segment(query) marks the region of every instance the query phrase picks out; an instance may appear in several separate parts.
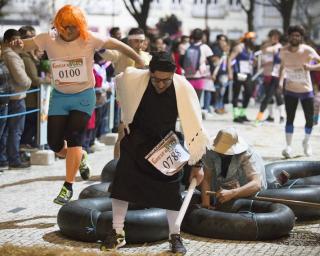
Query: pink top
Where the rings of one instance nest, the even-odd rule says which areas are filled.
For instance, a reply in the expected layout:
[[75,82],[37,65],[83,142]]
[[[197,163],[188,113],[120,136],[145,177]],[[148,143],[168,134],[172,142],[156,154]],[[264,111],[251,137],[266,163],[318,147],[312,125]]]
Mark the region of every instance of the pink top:
[[95,50],[101,49],[106,41],[89,32],[89,38],[85,41],[79,37],[75,41],[66,42],[58,36],[53,36],[48,33],[44,33],[37,35],[34,39],[35,44],[42,50],[46,51],[51,62],[51,71],[56,70],[53,73],[53,82],[56,89],[61,92],[71,94],[80,92],[95,86],[95,82],[93,73],[94,55]]
[[279,43],[276,44],[268,47],[263,51],[262,60],[263,72],[264,76],[271,76],[272,74],[273,69],[274,65],[274,56],[279,50],[279,49],[283,46]]
[[304,64],[308,64],[313,59],[320,60],[320,57],[313,48],[305,44],[301,44],[296,52],[290,52],[288,46],[283,47],[280,51],[281,64],[283,66],[286,78],[286,90],[297,93],[305,93],[310,92],[313,90],[311,81],[310,72],[304,69]]

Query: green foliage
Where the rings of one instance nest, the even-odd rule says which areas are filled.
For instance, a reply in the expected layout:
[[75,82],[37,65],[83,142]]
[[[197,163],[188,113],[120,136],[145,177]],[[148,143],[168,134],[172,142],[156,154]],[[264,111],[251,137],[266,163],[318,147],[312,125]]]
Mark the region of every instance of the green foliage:
[[172,14],[171,16],[168,16],[164,18],[161,18],[157,24],[157,28],[159,29],[160,33],[161,34],[165,35],[166,34],[173,35],[177,33],[179,31],[182,24],[182,23],[176,16]]

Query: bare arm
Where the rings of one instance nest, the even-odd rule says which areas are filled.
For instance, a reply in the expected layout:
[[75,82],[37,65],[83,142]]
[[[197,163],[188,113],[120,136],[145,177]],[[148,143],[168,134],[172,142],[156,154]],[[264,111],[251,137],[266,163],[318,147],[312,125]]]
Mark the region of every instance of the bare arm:
[[309,64],[305,64],[304,66],[306,70],[313,71],[320,71],[320,63],[316,64],[312,64],[314,65]]
[[102,48],[112,49],[117,50],[121,52],[131,58],[136,62],[136,66],[141,67],[139,66],[143,67],[144,66],[144,62],[143,61],[140,57],[132,48],[118,40],[112,38],[108,38],[105,42]]
[[231,80],[233,79],[233,75],[232,64],[233,61],[237,56],[240,52],[239,46],[236,46],[232,51],[228,59],[228,71],[229,79]]
[[249,178],[249,182],[243,186],[229,190],[224,189],[220,190],[217,194],[217,197],[220,203],[224,203],[229,201],[233,199],[247,197],[254,195],[256,193],[261,190],[261,179],[259,175],[258,174],[254,174]]
[[284,67],[282,63],[281,62],[279,73],[279,87],[282,91],[283,90],[284,76]]

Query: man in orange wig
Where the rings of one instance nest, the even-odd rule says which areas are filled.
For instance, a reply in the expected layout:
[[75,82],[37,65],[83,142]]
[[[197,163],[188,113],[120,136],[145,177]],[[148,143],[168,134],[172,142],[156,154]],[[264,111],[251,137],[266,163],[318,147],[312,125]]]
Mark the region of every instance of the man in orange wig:
[[58,156],[66,158],[66,177],[65,182],[59,194],[54,200],[55,203],[63,205],[71,199],[73,193],[72,186],[75,181],[75,177],[79,169],[81,177],[85,180],[89,179],[90,173],[90,169],[87,163],[87,156],[81,145],[82,139],[86,125],[95,107],[95,99],[93,67],[93,56],[95,51],[103,48],[119,50],[135,61],[137,65],[144,66],[143,62],[135,51],[120,41],[110,38],[103,40],[96,35],[88,31],[86,19],[84,14],[80,8],[70,5],[64,5],[57,13],[54,19],[54,28],[51,32],[40,34],[33,38],[24,40],[16,40],[13,44],[18,47],[22,48],[26,51],[37,49],[45,50],[51,62],[52,77],[52,81],[54,88],[52,92],[49,109],[48,126],[48,143],[50,147]]

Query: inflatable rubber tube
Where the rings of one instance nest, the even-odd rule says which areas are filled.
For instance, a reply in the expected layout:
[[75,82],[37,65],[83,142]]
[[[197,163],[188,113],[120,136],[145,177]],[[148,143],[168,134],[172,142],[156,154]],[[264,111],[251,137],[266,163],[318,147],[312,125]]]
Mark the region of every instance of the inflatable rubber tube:
[[234,203],[230,212],[215,211],[202,208],[195,208],[188,211],[183,222],[182,227],[183,231],[194,235],[219,239],[244,240],[266,240],[275,239],[287,235],[294,226],[295,217],[290,208],[284,205],[245,199],[237,199]]
[[[320,161],[285,161],[283,162],[277,162],[266,165],[266,175],[268,186],[268,188],[273,188],[273,184],[276,182],[276,178],[279,176],[280,172],[284,170],[290,174],[290,180],[299,179],[299,185],[320,185]],[[316,177],[310,177],[314,175]]]
[[[290,189],[285,188],[277,189],[269,189],[259,192],[258,196],[267,197],[287,199],[301,201],[311,202],[320,204],[320,186],[301,186],[297,185],[297,186]],[[291,208],[297,218],[303,220],[311,218],[320,218],[320,208],[309,207],[305,206],[290,205],[290,204],[284,202],[287,206]]]
[[101,174],[101,181],[104,182],[109,182],[113,181],[116,169],[117,163],[118,163],[118,159],[114,159],[110,161],[104,166],[104,167]]
[[[105,198],[100,198],[82,199],[69,202],[60,209],[58,215],[58,225],[62,234],[73,239],[88,242],[94,242],[105,239],[107,231],[111,229],[112,223],[111,198],[103,197]],[[132,205],[129,204],[129,210],[126,217],[125,222],[126,239],[127,243],[138,243],[153,242],[166,239],[168,238],[168,226],[166,214],[166,210],[153,208],[147,209],[133,209]]]
[[110,182],[102,182],[104,183],[94,184],[89,186],[80,192],[79,199],[93,198],[100,197],[110,197],[110,193],[108,191],[109,185],[110,187]]

